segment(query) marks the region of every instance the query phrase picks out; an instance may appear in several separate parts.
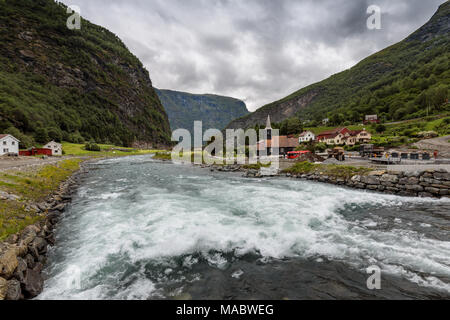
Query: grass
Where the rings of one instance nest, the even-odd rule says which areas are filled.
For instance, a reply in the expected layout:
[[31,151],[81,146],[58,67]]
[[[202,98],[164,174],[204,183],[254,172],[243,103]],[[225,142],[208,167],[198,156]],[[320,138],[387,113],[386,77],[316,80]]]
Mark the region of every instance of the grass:
[[0,201],[0,240],[4,239],[10,235],[19,232],[25,227],[38,221],[43,217],[33,210],[27,211],[26,208],[27,204],[42,201],[49,195],[55,191],[63,181],[67,180],[73,173],[79,169],[79,165],[84,160],[78,159],[70,159],[64,160],[55,165],[47,165],[35,171],[0,173],[0,190],[20,197],[18,201],[4,200]]
[[99,144],[101,151],[98,152],[85,150],[85,144],[78,144],[63,142],[62,144],[65,155],[82,156],[92,156],[96,157],[111,156],[123,156],[140,155],[156,153],[162,150],[141,150],[130,148],[119,147],[112,145],[103,144]]
[[299,162],[289,168],[282,171],[284,172],[282,173],[301,174],[318,173],[339,178],[349,178],[355,175],[364,175],[374,170],[368,168],[360,167],[347,166],[337,165],[316,164],[308,162]]

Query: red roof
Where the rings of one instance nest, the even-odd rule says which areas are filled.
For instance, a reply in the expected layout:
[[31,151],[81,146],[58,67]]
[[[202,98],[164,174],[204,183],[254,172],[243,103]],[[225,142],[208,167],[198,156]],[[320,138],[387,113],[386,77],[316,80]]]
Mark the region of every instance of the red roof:
[[10,134],[0,134],[0,139],[2,139]]
[[[281,148],[295,148],[299,146],[299,142],[297,138],[293,137],[292,138],[287,136],[279,136],[278,139],[278,147]],[[272,147],[272,140],[268,140],[266,141],[260,141],[258,144],[258,150],[264,150],[264,148],[268,148]]]

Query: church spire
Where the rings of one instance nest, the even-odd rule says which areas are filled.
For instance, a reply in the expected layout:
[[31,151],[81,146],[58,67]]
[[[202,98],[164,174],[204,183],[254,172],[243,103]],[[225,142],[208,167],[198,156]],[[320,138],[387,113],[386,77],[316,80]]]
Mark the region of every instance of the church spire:
[[264,129],[272,129],[271,126],[271,124],[270,115],[268,115],[266,124],[266,128]]

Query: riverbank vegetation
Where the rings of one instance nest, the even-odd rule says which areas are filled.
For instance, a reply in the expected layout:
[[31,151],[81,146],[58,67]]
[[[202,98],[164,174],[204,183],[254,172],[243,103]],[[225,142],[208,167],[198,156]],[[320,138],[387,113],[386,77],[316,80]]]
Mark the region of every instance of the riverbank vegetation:
[[363,167],[346,166],[340,165],[336,165],[328,164],[330,165],[322,164],[316,164],[308,162],[298,162],[291,167],[287,169],[283,170],[283,173],[288,173],[297,175],[302,174],[319,173],[330,176],[341,178],[347,178],[351,177],[355,175],[364,175],[372,171],[372,169]]
[[[124,156],[139,155],[150,154],[155,153],[162,150],[142,150],[130,148],[120,147],[112,145],[106,144],[94,144],[99,148],[87,148],[90,149],[96,149],[94,150],[86,150],[86,144],[77,144],[73,143],[63,142],[62,144],[64,153],[65,155],[80,156],[92,156],[96,157],[113,156]],[[92,146],[92,143],[88,144]],[[99,151],[94,151],[99,149]]]
[[18,232],[28,225],[33,224],[44,217],[36,210],[35,204],[44,201],[46,197],[58,189],[59,185],[66,180],[76,171],[80,168],[80,163],[84,160],[78,159],[72,159],[64,160],[54,165],[49,165],[33,170],[22,171],[0,172],[0,190],[2,197],[0,204],[0,240],[2,240],[11,234]]

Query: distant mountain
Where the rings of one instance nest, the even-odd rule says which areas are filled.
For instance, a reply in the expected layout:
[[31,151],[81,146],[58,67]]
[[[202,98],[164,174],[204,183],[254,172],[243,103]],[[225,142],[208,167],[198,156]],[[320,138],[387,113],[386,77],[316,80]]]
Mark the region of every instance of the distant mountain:
[[181,128],[187,129],[193,134],[193,121],[203,121],[203,131],[212,128],[222,130],[233,120],[249,113],[244,102],[234,98],[208,94],[199,95],[169,90],[165,90],[155,89],[168,115],[172,131]]
[[450,86],[450,34],[450,2],[448,1],[441,5],[429,22],[404,40],[365,59],[350,69],[334,75],[327,79],[304,88],[280,100],[267,105],[248,115],[232,121],[227,127],[232,128],[246,128],[264,124],[269,113],[273,122],[280,122],[288,118],[297,117],[303,120],[315,120],[316,123],[324,118],[330,118],[333,124],[341,124],[347,121],[360,122],[366,114],[377,114],[384,120],[400,120],[425,116],[429,113],[438,113],[449,109],[450,104],[445,104]]
[[170,129],[167,115],[153,88],[148,72],[117,36],[104,28],[93,24],[83,18],[80,30],[69,30],[65,24],[69,16],[65,6],[52,0],[16,0],[12,1],[0,1],[0,133],[8,131],[20,134],[23,148],[34,143],[33,139],[40,144],[50,139],[78,142],[91,139],[97,142],[106,142],[128,146],[147,146],[166,145],[170,143]]

